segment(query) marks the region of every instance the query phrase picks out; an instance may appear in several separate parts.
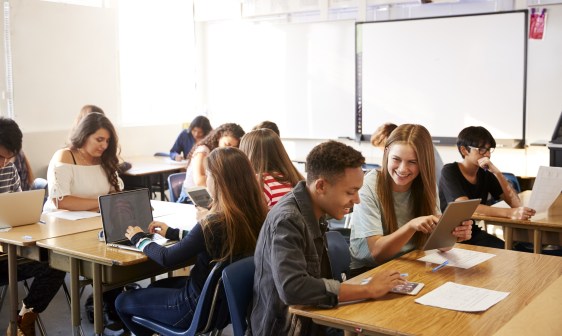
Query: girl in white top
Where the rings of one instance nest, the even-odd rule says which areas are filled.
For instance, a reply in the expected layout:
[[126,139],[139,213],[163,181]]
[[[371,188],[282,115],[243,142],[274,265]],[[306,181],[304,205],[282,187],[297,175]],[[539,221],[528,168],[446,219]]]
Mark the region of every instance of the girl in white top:
[[185,202],[189,199],[185,191],[196,186],[206,186],[206,178],[204,162],[206,158],[212,150],[218,147],[238,147],[240,140],[244,135],[244,131],[239,125],[232,123],[228,123],[220,126],[212,131],[202,140],[197,143],[191,150],[187,157],[188,163],[186,175],[178,202]]
[[123,183],[117,174],[118,160],[117,154],[118,150],[118,138],[114,127],[107,117],[102,114],[94,112],[86,115],[73,129],[69,139],[69,147],[56,151],[50,162],[47,175],[48,180],[49,198],[44,208],[47,212],[59,209],[78,211],[83,210],[98,211],[98,196],[122,190]]
[[[362,187],[359,192],[361,202],[355,206],[351,220],[350,250],[352,258],[351,267],[353,276],[416,247],[421,247],[435,227],[440,214],[436,180],[433,147],[431,137],[426,128],[420,125],[404,124],[392,131],[385,143],[382,167],[380,171],[373,171],[366,176]],[[452,234],[457,237],[457,242],[470,239],[472,221],[465,221],[455,228]]]

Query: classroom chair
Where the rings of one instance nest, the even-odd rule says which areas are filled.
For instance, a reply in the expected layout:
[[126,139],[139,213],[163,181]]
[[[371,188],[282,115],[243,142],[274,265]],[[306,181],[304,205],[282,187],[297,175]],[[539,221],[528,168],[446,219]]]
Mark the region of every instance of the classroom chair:
[[351,258],[348,244],[343,236],[340,232],[334,231],[326,231],[326,236],[328,248],[328,253],[333,279],[343,282],[347,279],[347,275],[349,274]]
[[168,182],[169,194],[170,202],[176,202],[181,192],[181,190],[186,174],[185,172],[179,172],[181,173],[176,173],[168,175]]
[[518,193],[522,192],[521,191],[521,188],[519,182],[517,178],[514,174],[506,172],[502,172],[503,175],[506,179],[512,186],[514,190]]
[[222,326],[217,326],[216,316],[220,309],[219,298],[220,281],[223,269],[227,266],[227,263],[219,262],[214,266],[206,280],[198,301],[191,324],[187,330],[181,329],[155,321],[149,318],[136,316],[133,317],[133,321],[161,335],[168,336],[190,336],[208,333],[212,334],[217,332],[217,328]]
[[222,280],[228,305],[234,336],[243,336],[247,328],[247,319],[249,308],[251,308],[253,293],[254,274],[255,268],[253,256],[250,256],[235,262],[225,268],[222,273]]

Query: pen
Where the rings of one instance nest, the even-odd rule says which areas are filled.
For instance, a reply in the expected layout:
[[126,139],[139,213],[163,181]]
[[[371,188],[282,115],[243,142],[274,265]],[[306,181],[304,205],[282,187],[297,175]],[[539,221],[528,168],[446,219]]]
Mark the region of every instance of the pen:
[[445,260],[444,262],[437,266],[432,269],[432,272],[435,272],[444,267],[449,263],[449,260]]

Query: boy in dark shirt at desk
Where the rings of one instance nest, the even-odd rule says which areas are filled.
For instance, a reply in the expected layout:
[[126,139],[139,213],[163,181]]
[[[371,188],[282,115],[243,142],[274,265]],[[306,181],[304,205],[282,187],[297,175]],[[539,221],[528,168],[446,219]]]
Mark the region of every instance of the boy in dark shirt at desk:
[[[23,300],[21,309],[18,316],[18,328],[17,335],[35,336],[35,322],[38,313],[43,311],[58,291],[64,280],[66,273],[64,272],[52,269],[47,264],[33,261],[18,265],[17,269],[18,281],[35,277],[30,288],[29,293]],[[22,147],[22,133],[16,122],[11,119],[0,117],[0,193],[13,192],[20,192],[21,188],[18,173],[12,160],[20,151]],[[6,285],[8,282],[8,261],[0,261],[0,285]],[[7,334],[11,336],[11,330],[9,326]]]
[[[490,132],[483,127],[471,126],[460,131],[457,140],[457,146],[463,161],[446,164],[443,168],[439,182],[441,210],[444,211],[448,203],[454,201],[478,198],[483,200],[474,213],[490,216],[524,220],[528,220],[535,214],[535,210],[523,206],[517,194],[500,170],[491,162],[491,154],[496,146],[496,142]],[[504,249],[504,242],[500,239],[485,232],[474,223],[472,229],[472,238],[464,243]],[[494,200],[504,200],[511,208],[497,208],[486,205],[489,193]]]

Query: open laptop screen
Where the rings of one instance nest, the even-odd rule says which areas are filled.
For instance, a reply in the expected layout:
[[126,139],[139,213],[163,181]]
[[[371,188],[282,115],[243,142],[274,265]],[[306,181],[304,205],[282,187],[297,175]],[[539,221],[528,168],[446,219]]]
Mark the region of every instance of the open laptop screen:
[[138,226],[148,233],[148,227],[153,219],[148,189],[139,189],[137,190],[129,191],[99,196],[99,203],[106,243],[113,243],[126,240],[125,234],[128,226]]

